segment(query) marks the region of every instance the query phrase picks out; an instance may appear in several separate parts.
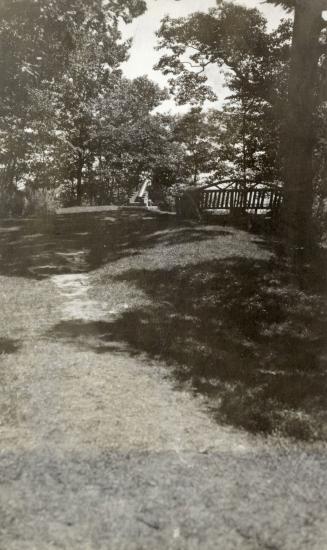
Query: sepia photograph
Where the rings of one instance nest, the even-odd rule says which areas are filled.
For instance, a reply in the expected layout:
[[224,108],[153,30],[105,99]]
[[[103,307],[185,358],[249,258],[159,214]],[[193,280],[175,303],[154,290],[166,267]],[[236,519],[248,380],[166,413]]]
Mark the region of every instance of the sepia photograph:
[[327,550],[327,0],[0,0],[0,550]]

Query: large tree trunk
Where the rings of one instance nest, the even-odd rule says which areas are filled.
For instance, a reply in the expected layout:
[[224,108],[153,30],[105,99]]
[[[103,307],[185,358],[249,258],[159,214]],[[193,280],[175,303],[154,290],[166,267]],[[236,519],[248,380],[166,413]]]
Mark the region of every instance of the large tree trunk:
[[316,104],[316,93],[318,72],[319,48],[319,38],[322,28],[321,3],[314,0],[299,0],[296,4],[295,13],[289,89],[288,110],[286,118],[285,147],[285,215],[284,219],[287,239],[292,248],[309,249],[312,243],[313,170],[313,153],[315,142],[314,115]]

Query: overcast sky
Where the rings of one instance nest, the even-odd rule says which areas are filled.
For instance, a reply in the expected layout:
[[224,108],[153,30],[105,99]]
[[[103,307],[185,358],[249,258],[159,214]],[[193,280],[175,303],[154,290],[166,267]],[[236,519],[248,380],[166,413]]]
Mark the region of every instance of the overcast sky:
[[[124,37],[133,37],[133,45],[130,52],[130,60],[122,66],[126,76],[133,78],[146,74],[153,80],[165,87],[167,81],[163,75],[158,71],[153,71],[153,66],[158,60],[161,54],[155,50],[156,40],[155,33],[160,26],[160,22],[163,17],[168,14],[172,17],[178,17],[185,16],[195,11],[206,11],[210,8],[216,6],[216,0],[182,0],[178,1],[172,0],[148,0],[148,9],[146,13],[133,21],[133,23],[127,26],[123,30]],[[248,7],[256,7],[261,10],[266,17],[270,28],[275,28],[286,14],[279,8],[266,4],[261,0],[238,0],[237,3],[242,4]],[[226,94],[226,90],[222,87],[223,79],[213,67],[208,72],[208,79],[221,101]],[[174,103],[172,101],[166,102],[161,110],[174,109]]]

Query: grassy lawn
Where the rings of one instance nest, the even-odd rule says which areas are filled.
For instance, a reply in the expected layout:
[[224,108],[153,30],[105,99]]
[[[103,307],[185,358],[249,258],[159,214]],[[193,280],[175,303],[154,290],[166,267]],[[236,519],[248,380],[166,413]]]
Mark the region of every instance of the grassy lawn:
[[[326,395],[327,329],[325,269],[322,256],[314,265],[307,265],[295,270],[288,267],[285,258],[275,253],[273,244],[261,237],[227,226],[178,223],[173,217],[128,211],[59,214],[53,218],[2,222],[0,231],[1,275],[36,281],[46,279],[57,274],[87,272],[92,277],[91,296],[103,304],[103,314],[96,320],[75,319],[58,321],[43,337],[68,341],[74,346],[87,347],[98,353],[119,353],[142,356],[146,362],[157,361],[166,366],[168,374],[181,386],[204,395],[217,421],[256,432],[306,439],[327,439]],[[0,340],[1,353],[14,353],[17,343],[9,338]]]

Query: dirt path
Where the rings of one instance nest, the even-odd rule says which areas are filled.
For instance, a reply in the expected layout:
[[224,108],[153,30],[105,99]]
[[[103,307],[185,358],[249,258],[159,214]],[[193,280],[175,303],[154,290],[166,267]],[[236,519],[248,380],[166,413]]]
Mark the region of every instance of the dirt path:
[[[163,364],[140,354],[134,354],[120,342],[104,340],[106,324],[129,308],[136,297],[123,292],[114,275],[128,261],[123,256],[113,264],[111,281],[106,270],[107,295],[102,301],[98,286],[104,275],[100,268],[89,270],[84,250],[62,253],[55,244],[46,260],[31,267],[41,273],[49,269],[49,276],[37,279],[12,275],[0,276],[2,312],[1,338],[2,346],[1,365],[0,550],[91,549],[237,549],[327,549],[327,536],[324,500],[327,493],[326,456],[321,448],[302,447],[270,440],[264,441],[231,428],[222,427],[213,420],[201,399],[186,391],[177,391]],[[71,267],[70,272],[61,272],[54,260],[58,253]]]

